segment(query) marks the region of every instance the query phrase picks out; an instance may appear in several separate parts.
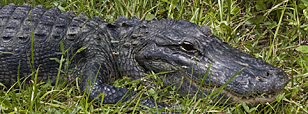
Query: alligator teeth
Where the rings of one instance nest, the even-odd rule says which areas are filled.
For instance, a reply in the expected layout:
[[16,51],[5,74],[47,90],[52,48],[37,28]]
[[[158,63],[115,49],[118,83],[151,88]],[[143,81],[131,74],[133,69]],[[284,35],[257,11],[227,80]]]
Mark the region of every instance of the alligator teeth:
[[112,52],[113,55],[119,55],[119,53],[117,52]]
[[119,43],[119,41],[115,40],[111,40],[111,43]]
[[187,69],[189,67],[187,66],[179,66],[182,68]]
[[142,79],[140,80],[145,82],[147,80],[144,78],[140,78]]

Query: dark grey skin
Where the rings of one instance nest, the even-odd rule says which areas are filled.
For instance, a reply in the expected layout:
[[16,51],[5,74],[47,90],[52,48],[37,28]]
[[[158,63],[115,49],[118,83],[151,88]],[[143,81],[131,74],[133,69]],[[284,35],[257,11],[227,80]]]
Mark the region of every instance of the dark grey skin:
[[[276,95],[281,92],[288,81],[287,75],[280,69],[244,53],[226,44],[210,33],[210,28],[206,26],[201,26],[182,20],[167,19],[146,21],[141,21],[135,17],[128,19],[124,17],[119,17],[114,23],[106,23],[100,17],[89,18],[83,14],[76,15],[70,11],[62,13],[56,8],[47,10],[41,6],[36,6],[29,15],[31,9],[29,5],[17,6],[12,4],[0,7],[0,82],[9,87],[16,82],[18,71],[22,79],[32,73],[29,60],[31,61],[31,37],[33,32],[34,46],[34,69],[39,68],[38,76],[38,80],[55,79],[58,73],[59,63],[49,58],[60,58],[60,42],[63,42],[65,48],[71,55],[75,54],[77,50],[83,47],[88,47],[76,55],[71,62],[70,69],[76,71],[69,75],[75,78],[80,76],[81,80],[81,89],[85,91],[90,95],[90,99],[94,99],[98,95],[105,91],[104,103],[109,104],[114,104],[121,100],[125,101],[133,97],[136,93],[128,89],[115,87],[109,84],[123,76],[127,76],[133,79],[138,79],[144,77],[146,73],[168,71],[175,71],[167,74],[164,82],[164,86],[172,85],[177,86],[179,94],[185,96],[189,94],[194,95],[197,91],[207,69],[211,65],[209,74],[205,79],[199,97],[203,97],[207,94],[220,87],[229,80],[232,76],[243,68],[245,69],[231,81],[223,90],[219,96],[224,99],[231,98],[230,101],[241,102],[245,102],[251,104],[269,102],[274,100]],[[142,104],[154,106],[153,100],[151,98],[141,101]],[[159,104],[159,109],[167,105]],[[20,70],[17,69],[20,64]]]

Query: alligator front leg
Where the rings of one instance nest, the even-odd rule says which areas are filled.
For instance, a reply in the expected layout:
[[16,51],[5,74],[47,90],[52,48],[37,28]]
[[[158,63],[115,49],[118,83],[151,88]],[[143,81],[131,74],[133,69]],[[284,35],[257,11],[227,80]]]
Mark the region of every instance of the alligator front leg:
[[[136,97],[137,93],[131,90],[125,88],[115,87],[104,83],[101,77],[102,73],[98,72],[97,72],[99,68],[94,65],[89,65],[86,69],[88,70],[83,71],[81,81],[81,89],[85,91],[86,91],[87,95],[89,95],[89,101],[95,100],[95,102],[101,102],[101,100],[103,100],[104,104],[115,104],[119,102],[125,102],[135,97]],[[147,96],[144,94],[142,94],[141,99],[142,99],[139,104],[145,105],[149,107],[156,108],[160,108],[169,107],[169,105],[164,104],[157,102],[157,107],[155,106],[155,102],[151,97],[145,98]],[[106,93],[104,95],[104,99],[102,99],[102,98],[102,93]]]
[[95,78],[97,77],[95,72],[89,71],[91,72],[86,73],[84,78],[82,78],[81,87],[82,90],[86,91],[86,92],[89,96],[89,100],[101,101],[102,100],[102,96],[95,98],[102,93],[105,93],[103,101],[104,104],[115,104],[120,101],[124,102],[128,100],[137,94],[133,91],[123,88],[111,86],[112,85],[104,84],[99,78]]

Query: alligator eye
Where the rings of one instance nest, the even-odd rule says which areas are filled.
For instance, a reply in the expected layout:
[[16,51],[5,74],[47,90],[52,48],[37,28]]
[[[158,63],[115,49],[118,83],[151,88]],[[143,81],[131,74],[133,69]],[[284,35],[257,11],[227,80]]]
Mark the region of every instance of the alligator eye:
[[193,44],[189,42],[185,41],[180,44],[182,50],[187,51],[195,51],[196,50]]

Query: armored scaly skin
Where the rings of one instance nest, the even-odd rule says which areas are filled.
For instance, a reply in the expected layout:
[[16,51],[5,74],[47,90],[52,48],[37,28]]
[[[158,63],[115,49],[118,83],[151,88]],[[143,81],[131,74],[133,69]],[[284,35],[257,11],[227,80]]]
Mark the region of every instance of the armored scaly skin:
[[[214,87],[219,87],[229,80],[232,75],[244,68],[245,69],[226,86],[219,97],[227,98],[231,96],[231,101],[251,103],[259,103],[272,101],[287,83],[288,79],[287,75],[280,69],[270,65],[262,60],[256,59],[224,43],[210,33],[210,29],[206,26],[198,26],[192,23],[186,21],[169,19],[145,21],[140,21],[138,18],[128,19],[122,16],[112,23],[106,23],[100,17],[89,18],[84,14],[75,15],[73,12],[61,12],[56,7],[48,10],[39,5],[32,9],[29,5],[17,6],[13,4],[9,4],[0,8],[0,82],[8,86],[16,82],[18,74],[22,78],[27,76],[32,73],[31,68],[39,68],[38,76],[38,80],[55,79],[58,73],[59,63],[49,58],[60,58],[60,42],[63,42],[65,48],[71,55],[75,54],[77,50],[83,47],[88,47],[76,55],[71,62],[70,69],[77,68],[77,71],[71,74],[74,77],[80,77],[82,91],[91,86],[92,91],[87,91],[91,100],[104,91],[105,93],[104,103],[117,103],[121,98],[125,101],[132,97],[136,93],[128,89],[115,87],[108,84],[124,76],[136,79],[143,77],[145,73],[152,71],[156,72],[169,71],[175,71],[177,72],[168,73],[163,84],[167,86],[173,84],[179,88],[178,93],[182,95],[192,94],[196,93],[207,69],[211,64],[209,75],[205,78],[205,82],[199,92],[198,96],[201,97],[212,92]],[[31,60],[31,37],[33,36],[33,46],[34,66],[30,66]],[[149,99],[144,99],[142,103],[150,106],[154,106],[153,100]],[[158,107],[165,107],[161,103]],[[260,97],[261,93],[266,97]],[[88,79],[90,83],[87,85]]]

